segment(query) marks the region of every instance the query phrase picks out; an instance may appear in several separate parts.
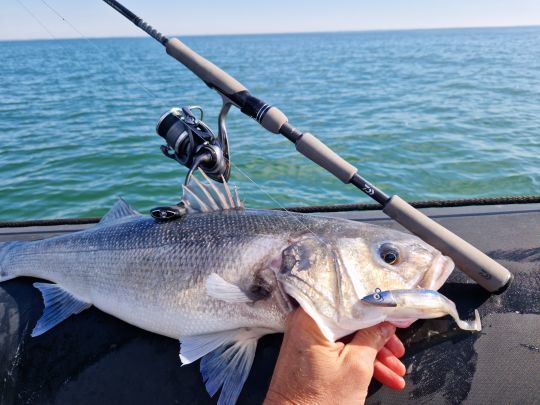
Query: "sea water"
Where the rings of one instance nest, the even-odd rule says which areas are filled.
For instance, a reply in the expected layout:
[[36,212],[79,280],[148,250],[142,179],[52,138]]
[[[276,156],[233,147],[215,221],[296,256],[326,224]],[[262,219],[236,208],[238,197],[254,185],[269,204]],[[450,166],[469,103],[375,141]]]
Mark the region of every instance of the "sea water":
[[[303,34],[184,37],[185,43],[242,82],[254,95],[282,109],[297,128],[314,134],[358,168],[362,175],[389,194],[397,194],[408,200],[466,198],[511,195],[540,194],[540,27],[438,30]],[[205,122],[215,129],[221,101],[219,96],[163,51],[163,47],[150,38],[0,41],[0,221],[102,215],[120,195],[143,213],[157,205],[177,203],[186,169],[161,154],[159,147],[164,141],[155,134],[155,123],[162,113],[174,106],[201,105],[205,110]],[[296,152],[293,145],[281,136],[268,133],[254,121],[233,109],[228,118],[232,166],[231,182],[238,185],[241,196],[248,207],[267,207],[372,202],[354,187],[341,182]]]

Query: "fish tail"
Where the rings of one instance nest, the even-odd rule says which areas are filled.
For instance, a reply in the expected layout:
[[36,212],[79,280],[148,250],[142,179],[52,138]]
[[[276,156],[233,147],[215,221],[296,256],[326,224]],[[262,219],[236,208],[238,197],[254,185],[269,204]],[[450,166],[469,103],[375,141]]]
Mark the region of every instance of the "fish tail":
[[19,276],[12,265],[11,254],[10,254],[13,250],[20,242],[16,241],[9,242],[0,242],[0,282],[6,281],[15,278]]

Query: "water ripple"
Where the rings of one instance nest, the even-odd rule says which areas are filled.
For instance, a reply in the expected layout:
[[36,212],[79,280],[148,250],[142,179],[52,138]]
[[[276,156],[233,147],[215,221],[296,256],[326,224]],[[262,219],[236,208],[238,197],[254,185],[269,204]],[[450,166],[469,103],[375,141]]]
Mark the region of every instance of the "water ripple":
[[[185,38],[186,43],[240,79],[254,94],[280,107],[297,127],[312,132],[358,167],[361,173],[384,190],[409,199],[439,199],[540,193],[540,28],[515,28],[353,33],[209,37]],[[207,121],[213,128],[220,106],[219,98],[183,67],[170,58],[151,39],[92,39],[94,47],[82,40],[0,42],[3,61],[0,67],[2,94],[0,101],[0,220],[101,215],[121,195],[143,212],[158,204],[177,202],[185,170],[161,155],[154,125],[161,113],[174,105],[199,104],[205,106]],[[297,154],[293,146],[283,138],[266,133],[257,123],[232,110],[228,124],[234,165],[233,181],[239,185],[244,200],[251,207],[276,206],[264,190],[283,205],[350,203],[370,200]],[[239,172],[244,170],[260,187],[255,186]]]

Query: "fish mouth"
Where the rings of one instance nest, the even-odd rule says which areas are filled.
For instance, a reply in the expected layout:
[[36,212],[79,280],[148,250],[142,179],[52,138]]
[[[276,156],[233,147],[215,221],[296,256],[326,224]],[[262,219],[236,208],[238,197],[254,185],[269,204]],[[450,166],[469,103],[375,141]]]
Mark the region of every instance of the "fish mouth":
[[453,270],[455,266],[454,262],[450,257],[440,254],[433,262],[432,266],[426,273],[422,280],[420,281],[419,286],[422,288],[432,290],[438,290],[444,283],[448,278]]

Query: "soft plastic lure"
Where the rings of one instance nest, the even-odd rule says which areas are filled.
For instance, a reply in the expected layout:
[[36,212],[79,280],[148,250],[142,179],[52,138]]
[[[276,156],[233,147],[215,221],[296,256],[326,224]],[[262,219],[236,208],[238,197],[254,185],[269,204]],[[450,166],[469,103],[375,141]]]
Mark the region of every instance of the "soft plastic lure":
[[481,323],[478,311],[475,309],[475,320],[469,321],[460,319],[455,304],[450,300],[436,291],[423,289],[416,289],[381,291],[378,288],[375,293],[362,298],[362,302],[374,306],[384,307],[387,315],[385,319],[390,322],[395,323],[399,326],[408,325],[418,319],[430,319],[448,315],[452,316],[460,328],[464,330],[481,331]]

